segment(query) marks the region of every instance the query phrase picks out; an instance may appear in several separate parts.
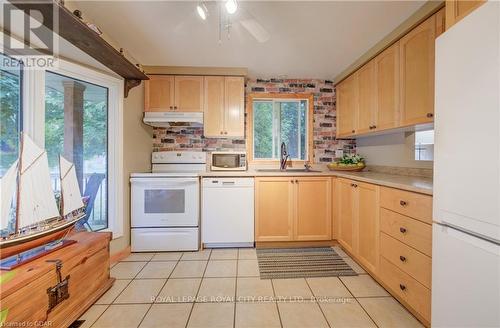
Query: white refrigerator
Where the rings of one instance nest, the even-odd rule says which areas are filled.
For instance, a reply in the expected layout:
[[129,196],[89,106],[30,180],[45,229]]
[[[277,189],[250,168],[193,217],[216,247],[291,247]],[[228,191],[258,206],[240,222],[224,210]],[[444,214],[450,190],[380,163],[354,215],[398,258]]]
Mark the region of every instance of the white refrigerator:
[[490,0],[448,30],[436,40],[435,151],[434,174],[432,298],[432,327],[500,327],[500,2]]

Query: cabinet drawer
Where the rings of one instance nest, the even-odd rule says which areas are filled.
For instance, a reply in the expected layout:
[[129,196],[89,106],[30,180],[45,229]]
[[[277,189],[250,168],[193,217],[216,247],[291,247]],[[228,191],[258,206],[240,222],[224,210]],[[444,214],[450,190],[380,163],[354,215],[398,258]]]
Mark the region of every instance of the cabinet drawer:
[[432,256],[432,226],[430,225],[392,211],[382,208],[380,210],[380,223],[381,231],[429,256]]
[[380,199],[381,207],[383,207],[404,215],[409,216],[430,224],[432,223],[432,198],[431,196],[384,187],[385,188],[381,188]]
[[431,288],[431,258],[400,242],[384,233],[381,233],[380,242],[381,255],[402,270],[414,278],[428,288]]
[[431,313],[431,291],[394,265],[381,256],[380,261],[380,278],[400,299],[404,301],[417,312],[428,321],[430,321]]

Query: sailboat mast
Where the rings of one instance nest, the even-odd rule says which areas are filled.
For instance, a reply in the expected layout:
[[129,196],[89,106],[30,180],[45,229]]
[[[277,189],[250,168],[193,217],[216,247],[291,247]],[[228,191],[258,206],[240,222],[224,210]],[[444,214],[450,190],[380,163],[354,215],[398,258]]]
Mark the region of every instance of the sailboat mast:
[[16,206],[15,227],[15,234],[18,234],[19,230],[19,222],[20,204],[20,200],[21,178],[22,160],[24,137],[24,132],[22,132],[20,136],[20,143],[19,160],[17,170],[17,177],[16,198]]

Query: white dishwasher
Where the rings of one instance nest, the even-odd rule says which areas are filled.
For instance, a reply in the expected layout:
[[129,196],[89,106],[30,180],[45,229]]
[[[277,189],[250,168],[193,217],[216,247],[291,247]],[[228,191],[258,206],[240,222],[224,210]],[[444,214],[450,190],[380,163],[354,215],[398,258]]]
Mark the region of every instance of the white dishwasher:
[[254,247],[254,178],[202,178],[202,204],[201,227],[202,242],[206,248],[229,247]]

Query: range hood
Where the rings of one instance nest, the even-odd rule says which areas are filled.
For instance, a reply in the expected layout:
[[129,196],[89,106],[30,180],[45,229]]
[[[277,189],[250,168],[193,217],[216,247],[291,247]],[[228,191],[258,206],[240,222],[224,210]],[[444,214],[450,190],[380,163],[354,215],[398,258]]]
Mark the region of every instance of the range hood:
[[144,123],[155,127],[203,127],[203,112],[145,112],[143,120]]

